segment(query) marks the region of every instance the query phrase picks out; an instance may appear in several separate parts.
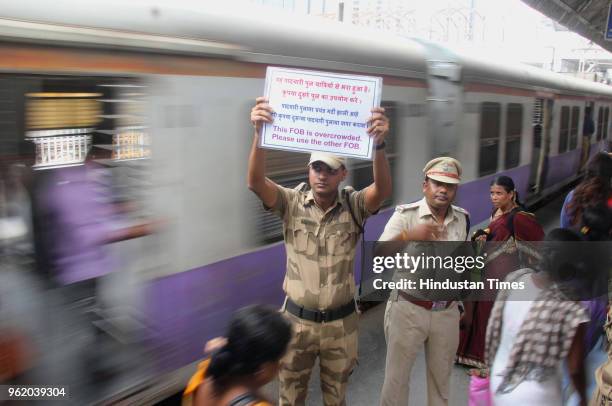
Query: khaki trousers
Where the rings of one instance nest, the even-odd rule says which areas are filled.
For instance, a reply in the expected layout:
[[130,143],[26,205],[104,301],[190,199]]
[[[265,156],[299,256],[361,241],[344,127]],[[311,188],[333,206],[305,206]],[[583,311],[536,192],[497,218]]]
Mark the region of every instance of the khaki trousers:
[[357,357],[358,333],[358,315],[354,313],[342,319],[327,323],[317,323],[300,319],[285,311],[285,315],[293,324],[293,336],[286,354],[281,361],[281,368],[279,372],[279,382],[280,398],[279,405],[284,406],[305,405],[310,377],[316,358],[319,357],[321,386],[324,406],[344,406],[348,379],[356,363]]
[[455,355],[459,342],[459,313],[457,304],[453,303],[448,309],[437,311],[427,310],[410,302],[401,300],[392,300],[387,302],[384,321],[385,336],[387,344],[385,375],[380,404],[384,406],[396,405],[407,406],[409,397],[409,383],[411,371],[417,355],[424,343],[425,347],[428,406],[448,405],[450,377]]

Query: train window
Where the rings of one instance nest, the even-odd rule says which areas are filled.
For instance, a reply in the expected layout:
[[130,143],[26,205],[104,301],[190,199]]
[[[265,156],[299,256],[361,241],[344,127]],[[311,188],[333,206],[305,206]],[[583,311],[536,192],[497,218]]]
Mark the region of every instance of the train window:
[[500,125],[501,107],[500,103],[488,102],[481,103],[480,143],[479,158],[479,177],[497,172],[497,168],[499,149]]
[[580,108],[576,106],[573,106],[571,112],[571,124],[570,128],[569,149],[572,150],[577,147],[578,137],[578,126],[579,122]]
[[609,128],[610,122],[610,107],[606,107],[606,112],[604,115],[604,131],[603,138],[608,139],[608,131],[611,129]]
[[566,152],[568,149],[569,123],[570,117],[570,109],[568,106],[564,106],[561,108],[560,125],[559,141],[558,152],[560,154]]
[[599,109],[598,114],[596,139],[597,141],[602,140],[604,124],[603,126],[604,118],[604,109],[600,105]]
[[533,114],[532,123],[534,126],[539,124],[540,125],[544,124],[543,123],[543,111],[544,99],[538,98],[535,101]]
[[[397,138],[396,126],[397,120],[397,103],[384,100],[381,104],[385,111],[390,123],[390,131],[386,139],[387,145],[385,149],[386,155],[389,161],[393,184],[393,190],[396,190],[396,176],[394,176],[398,151],[399,142]],[[352,185],[356,190],[360,190],[368,186],[373,182],[372,161],[359,161],[354,161],[352,168]],[[382,207],[389,207],[393,202],[393,196],[383,203]]]
[[[308,182],[308,175],[307,166],[309,158],[308,154],[277,150],[266,150],[266,172],[268,177],[276,183],[282,186],[292,188],[303,182]],[[261,243],[272,243],[283,239],[282,221],[274,214],[265,211],[259,200],[255,198],[256,202],[256,226],[258,231],[257,235]]]
[[520,159],[520,151],[522,128],[522,124],[523,108],[521,104],[509,103],[507,109],[506,132],[506,148],[504,165],[505,169],[512,168],[518,166]]
[[601,120],[602,124],[602,128],[601,135],[600,139],[607,139],[608,135],[609,114],[609,107],[603,107],[602,110],[602,118]]

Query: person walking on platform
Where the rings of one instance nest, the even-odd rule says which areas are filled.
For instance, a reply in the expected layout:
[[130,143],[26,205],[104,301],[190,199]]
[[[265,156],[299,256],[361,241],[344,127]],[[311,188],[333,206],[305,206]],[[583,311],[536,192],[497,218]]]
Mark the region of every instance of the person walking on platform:
[[368,130],[376,145],[373,167],[374,183],[358,192],[349,186],[339,191],[339,184],[348,176],[344,158],[320,152],[312,153],[308,165],[309,185],[303,183],[294,189],[282,187],[265,177],[265,151],[258,146],[262,124],[273,122],[273,112],[266,99],[260,96],[251,112],[251,121],[255,130],[248,166],[248,186],[261,200],[266,208],[279,216],[283,222],[287,260],[287,268],[283,286],[286,296],[284,312],[294,325],[295,335],[282,362],[279,376],[280,405],[305,405],[309,379],[315,360],[319,356],[321,385],[324,405],[344,405],[348,378],[356,363],[358,336],[354,297],[355,289],[353,270],[356,247],[364,220],[379,209],[383,201],[390,196],[392,187],[389,166],[384,150],[389,124],[382,108],[373,108]]
[[593,111],[592,106],[587,106],[585,109],[585,114],[583,123],[582,140],[581,154],[580,167],[582,170],[587,162],[590,155],[590,151],[591,141],[592,136],[595,132],[595,124],[593,118]]
[[[604,294],[600,296],[580,301],[588,313],[589,320],[585,325],[585,333],[583,342],[585,359],[584,364],[586,383],[586,393],[590,400],[595,398],[594,392],[600,383],[604,384],[598,371],[601,366],[608,365],[608,369],[605,373],[608,380],[611,374],[609,359],[610,346],[606,336],[606,328],[610,327],[606,321],[606,315],[609,305],[608,295]],[[603,242],[608,242],[607,254],[610,250],[609,243],[612,239],[612,209],[601,203],[599,206],[585,208],[581,215],[581,222],[578,233],[583,241],[604,245]],[[563,389],[565,406],[578,406],[580,402],[580,397],[571,384],[571,379],[566,369],[564,369]],[[600,268],[606,270],[605,262],[609,262],[605,257],[597,258],[598,264],[604,265]],[[612,392],[603,390],[603,393],[611,394]],[[600,403],[608,405],[612,403]],[[608,292],[609,288],[604,290]]]
[[[401,290],[393,290],[385,311],[384,326],[387,349],[385,375],[380,404],[384,406],[397,405],[404,406],[408,404],[410,375],[417,355],[424,343],[425,347],[428,396],[428,404],[432,406],[448,405],[450,376],[459,339],[459,329],[460,313],[458,301],[436,301],[428,300],[427,293],[413,289],[409,292]],[[401,245],[405,247],[407,241],[466,241],[469,225],[469,214],[463,209],[451,204],[456,194],[462,170],[459,161],[449,157],[440,157],[429,161],[423,170],[425,177],[422,187],[424,198],[417,202],[398,206],[386,226],[379,240],[403,242]]]
[[92,338],[81,359],[86,370],[92,378],[111,377],[117,369],[118,363],[113,364],[108,344],[115,341],[108,332],[109,321],[106,317],[106,303],[101,299],[100,284],[101,278],[120,269],[108,245],[114,243],[151,234],[156,231],[156,223],[152,221],[139,224],[124,224],[115,203],[110,181],[112,176],[108,167],[101,162],[110,157],[110,151],[94,146],[88,151],[84,165],[61,167],[37,171],[33,187],[33,225],[37,267],[51,288],[59,288],[66,308],[75,309],[85,321]]
[[565,404],[562,398],[562,369],[565,362],[572,383],[578,394],[580,406],[587,406],[584,366],[584,343],[585,327],[589,319],[586,309],[575,300],[580,296],[581,284],[606,267],[598,265],[600,250],[595,252],[577,246],[581,240],[577,234],[567,229],[554,229],[547,234],[541,250],[541,259],[534,269],[524,268],[510,273],[505,281],[522,287],[518,289],[500,289],[489,319],[486,336],[486,362],[490,370],[490,387],[493,403],[497,406],[532,405],[545,406],[560,406]]
[[604,332],[606,336],[606,340],[608,357],[606,361],[596,370],[595,375],[596,388],[589,404],[591,406],[606,406],[612,404],[612,322],[612,306],[608,306],[607,321],[604,327]]
[[[560,225],[579,233],[587,241],[609,241],[611,237],[610,219],[612,215],[612,154],[601,151],[594,154],[587,164],[583,180],[566,197],[560,215]],[[588,311],[590,320],[586,325],[585,350],[587,354],[585,365],[587,372],[587,395],[592,393],[591,387],[602,382],[602,375],[592,373],[593,369],[598,368],[606,357],[606,345],[600,345],[606,340],[602,336],[604,332],[603,326],[606,322],[606,308],[609,304],[608,297],[602,296],[588,300],[581,301]],[[574,392],[566,402],[567,406],[577,404],[578,398]],[[564,385],[569,388],[569,380],[565,379]],[[608,371],[612,371],[608,364]]]
[[253,305],[237,311],[231,320],[226,337],[213,340],[206,345],[213,355],[199,364],[197,371],[191,378],[183,395],[183,406],[272,406],[260,392],[261,388],[275,378],[278,372],[280,360],[285,352],[291,338],[291,325],[282,315],[272,308],[260,305]]
[[587,164],[585,176],[575,189],[568,193],[563,204],[560,216],[560,226],[563,228],[571,228],[578,233],[580,227],[582,214],[585,209],[602,205],[612,209],[612,153],[601,151],[593,155]]
[[[478,230],[475,235],[479,239],[489,242],[486,246],[486,256],[484,278],[503,280],[508,274],[520,268],[536,262],[538,257],[537,248],[531,242],[543,240],[544,232],[535,215],[526,211],[520,201],[512,178],[505,176],[498,176],[490,184],[490,195],[493,206],[489,225],[483,230]],[[487,323],[493,306],[497,290],[491,289],[482,295],[484,300],[465,303],[465,315],[462,321],[462,325],[459,348],[457,354],[457,363],[481,369],[486,369],[484,362],[484,348]],[[471,374],[478,373],[482,375],[483,371],[471,370]]]

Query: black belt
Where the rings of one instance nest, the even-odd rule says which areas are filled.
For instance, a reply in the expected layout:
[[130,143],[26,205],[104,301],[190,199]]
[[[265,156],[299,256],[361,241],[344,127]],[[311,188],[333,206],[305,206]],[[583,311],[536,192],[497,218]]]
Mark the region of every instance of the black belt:
[[[425,308],[427,310],[444,310],[449,308],[454,301],[435,301],[423,300],[415,298],[403,291],[399,290],[398,293],[403,299],[421,307]],[[441,308],[436,306],[443,302],[445,303]]]
[[355,303],[353,299],[348,303],[338,308],[324,311],[314,310],[307,309],[295,303],[291,299],[287,298],[286,306],[286,310],[298,318],[319,323],[326,322],[330,322],[347,317],[355,311]]

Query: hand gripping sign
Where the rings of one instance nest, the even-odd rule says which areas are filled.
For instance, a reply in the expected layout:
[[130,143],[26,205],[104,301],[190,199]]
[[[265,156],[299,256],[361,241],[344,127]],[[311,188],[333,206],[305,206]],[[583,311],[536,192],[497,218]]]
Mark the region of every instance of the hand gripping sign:
[[366,132],[368,127],[367,120],[371,115],[371,108],[380,106],[382,78],[273,67],[268,67],[264,93],[274,111],[274,123],[264,125],[260,143],[260,147],[303,152],[323,151],[352,158],[372,160],[374,141]]

